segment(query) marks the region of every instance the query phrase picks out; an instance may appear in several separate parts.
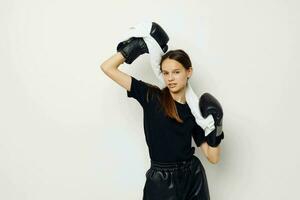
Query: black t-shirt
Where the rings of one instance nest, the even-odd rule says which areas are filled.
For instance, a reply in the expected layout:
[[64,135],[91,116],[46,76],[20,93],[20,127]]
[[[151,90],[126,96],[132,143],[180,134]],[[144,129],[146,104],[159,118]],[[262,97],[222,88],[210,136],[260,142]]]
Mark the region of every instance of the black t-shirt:
[[132,80],[130,91],[127,91],[127,96],[135,98],[139,102],[143,109],[144,130],[146,141],[149,151],[149,155],[152,160],[160,162],[174,162],[187,160],[195,153],[195,147],[192,147],[192,137],[198,147],[205,141],[205,137],[203,129],[196,123],[195,118],[192,114],[190,109],[187,103],[183,104],[174,100],[179,116],[185,122],[180,123],[173,119],[164,115],[163,109],[158,109],[160,104],[158,99],[149,97],[147,101],[147,92],[149,87],[146,83],[131,76]]

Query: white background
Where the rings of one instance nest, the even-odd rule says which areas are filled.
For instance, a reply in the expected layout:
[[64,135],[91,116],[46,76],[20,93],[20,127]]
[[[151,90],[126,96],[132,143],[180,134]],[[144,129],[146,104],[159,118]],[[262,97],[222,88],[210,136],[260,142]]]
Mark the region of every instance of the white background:
[[[129,27],[144,20],[156,21],[166,30],[170,38],[169,49],[182,48],[189,54],[193,62],[194,72],[190,82],[198,96],[205,92],[210,92],[221,102],[224,113],[224,128],[225,138],[222,142],[221,161],[215,165],[208,163],[199,148],[196,154],[202,162],[206,170],[212,200],[230,200],[299,199],[299,138],[299,63],[299,19],[299,0],[231,0],[147,1],[143,0],[123,1],[26,0],[0,0],[0,192],[0,200],[52,200],[141,199],[145,180],[145,173],[150,164],[143,131],[142,109],[137,101],[126,96],[126,90],[107,77],[100,69],[100,64],[114,53],[120,37]],[[149,55],[144,54],[131,65],[120,65],[121,70],[137,78],[153,84],[159,83],[149,65]]]

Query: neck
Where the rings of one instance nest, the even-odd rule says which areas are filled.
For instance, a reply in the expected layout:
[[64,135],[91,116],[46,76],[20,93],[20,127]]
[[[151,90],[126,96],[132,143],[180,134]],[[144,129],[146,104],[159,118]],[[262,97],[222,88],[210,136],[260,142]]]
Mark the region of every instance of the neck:
[[181,90],[176,93],[172,93],[170,90],[170,93],[173,99],[178,102],[182,103],[186,103],[185,93],[186,89],[187,88],[185,88]]

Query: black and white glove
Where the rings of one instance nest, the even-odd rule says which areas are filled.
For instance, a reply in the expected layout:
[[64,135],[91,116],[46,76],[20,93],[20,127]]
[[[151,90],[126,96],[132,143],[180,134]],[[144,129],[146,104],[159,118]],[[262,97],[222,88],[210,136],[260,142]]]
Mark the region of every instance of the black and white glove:
[[207,116],[211,114],[213,116],[215,128],[213,131],[206,136],[206,141],[210,147],[216,147],[220,144],[222,139],[224,139],[224,134],[222,129],[223,111],[221,106],[217,99],[210,94],[209,93],[205,93],[200,97],[199,104],[199,108],[203,117],[206,118]]
[[[126,64],[131,64],[137,57],[145,53],[149,53],[149,51],[145,42],[142,38],[135,37],[131,37],[131,38],[121,42],[117,45],[117,52],[119,52],[124,56]],[[152,22],[152,26],[150,31],[150,35],[154,38],[161,48],[164,53],[168,50],[167,42],[169,41],[169,38],[165,31],[163,30],[161,26],[154,22]]]

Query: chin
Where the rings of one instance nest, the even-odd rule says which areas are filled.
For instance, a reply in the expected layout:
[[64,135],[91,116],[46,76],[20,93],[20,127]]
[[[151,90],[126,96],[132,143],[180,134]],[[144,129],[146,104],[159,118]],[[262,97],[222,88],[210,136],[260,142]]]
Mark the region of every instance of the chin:
[[175,93],[175,92],[179,92],[182,88],[178,88],[177,87],[173,88],[169,88],[169,90]]

